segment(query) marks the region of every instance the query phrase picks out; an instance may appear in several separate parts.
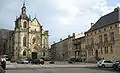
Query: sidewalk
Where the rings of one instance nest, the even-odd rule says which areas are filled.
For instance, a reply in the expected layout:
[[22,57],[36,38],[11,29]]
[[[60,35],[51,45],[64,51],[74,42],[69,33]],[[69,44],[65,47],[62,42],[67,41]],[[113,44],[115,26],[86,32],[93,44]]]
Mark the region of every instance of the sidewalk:
[[[58,61],[54,61],[56,62],[53,64],[58,65],[70,65],[70,63],[67,62],[69,61],[60,61],[62,62]],[[95,64],[97,63],[90,63],[80,62],[76,62],[71,64],[71,65],[82,65],[80,64],[84,65]],[[44,64],[49,64],[49,61],[48,61]]]
[[38,65],[32,64],[34,65],[30,64],[19,64],[11,63],[11,64],[6,66],[7,68],[5,69],[27,69],[40,68],[76,68],[89,67],[96,67],[96,64],[85,63],[75,64],[66,64],[68,63],[64,64],[63,63],[61,64],[59,63],[55,64],[49,64],[45,63],[44,65]]

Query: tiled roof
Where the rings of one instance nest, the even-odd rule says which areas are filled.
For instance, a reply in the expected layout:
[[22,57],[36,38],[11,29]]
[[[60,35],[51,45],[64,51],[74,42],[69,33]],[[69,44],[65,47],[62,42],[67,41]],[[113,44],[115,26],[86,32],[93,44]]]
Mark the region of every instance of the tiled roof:
[[114,9],[114,11],[108,14],[103,16],[90,28],[87,32],[95,30],[103,27],[109,25],[113,23],[120,22],[120,8],[118,7]]

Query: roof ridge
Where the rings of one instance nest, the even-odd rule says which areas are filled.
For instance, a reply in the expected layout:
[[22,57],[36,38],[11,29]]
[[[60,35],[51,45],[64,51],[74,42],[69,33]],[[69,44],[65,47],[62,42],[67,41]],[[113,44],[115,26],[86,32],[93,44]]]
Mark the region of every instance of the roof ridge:
[[110,24],[120,21],[120,15],[119,17],[120,13],[120,8],[118,9],[119,8],[115,9],[113,9],[115,10],[105,15],[100,17],[98,20],[87,32],[90,31],[92,31],[103,27]]

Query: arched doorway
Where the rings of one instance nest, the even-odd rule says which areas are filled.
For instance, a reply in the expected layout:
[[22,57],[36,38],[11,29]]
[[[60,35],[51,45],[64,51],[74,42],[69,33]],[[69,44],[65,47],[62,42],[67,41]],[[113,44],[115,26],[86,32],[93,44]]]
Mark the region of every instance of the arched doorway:
[[37,48],[36,45],[33,49],[32,54],[31,52],[32,59],[37,59]]

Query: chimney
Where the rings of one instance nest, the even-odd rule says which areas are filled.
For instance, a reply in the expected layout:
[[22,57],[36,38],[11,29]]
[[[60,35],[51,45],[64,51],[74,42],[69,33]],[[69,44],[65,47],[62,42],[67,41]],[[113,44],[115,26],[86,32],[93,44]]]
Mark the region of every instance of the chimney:
[[55,41],[52,43],[55,44]]
[[94,24],[95,23],[91,23],[91,28]]
[[68,35],[68,38],[70,38],[70,35]]
[[75,33],[73,33],[73,37],[75,37]]
[[115,8],[114,11],[116,11],[120,9],[119,6]]
[[60,41],[62,41],[62,38],[60,38]]

